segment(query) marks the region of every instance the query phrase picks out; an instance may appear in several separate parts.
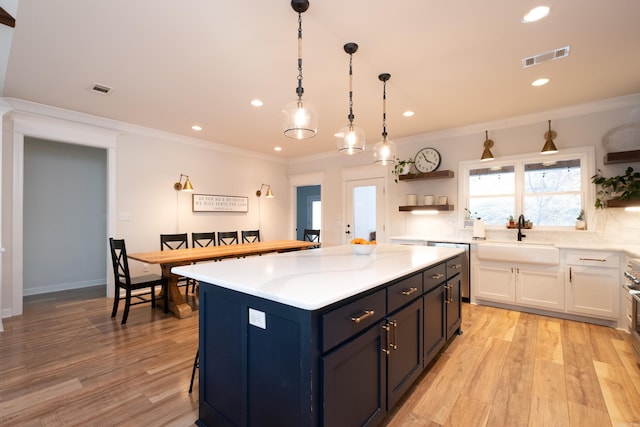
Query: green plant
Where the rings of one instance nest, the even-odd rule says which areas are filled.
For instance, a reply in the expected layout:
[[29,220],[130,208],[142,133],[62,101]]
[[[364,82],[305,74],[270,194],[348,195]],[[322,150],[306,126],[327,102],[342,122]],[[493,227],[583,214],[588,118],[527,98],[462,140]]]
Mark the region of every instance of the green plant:
[[393,174],[396,176],[394,180],[397,184],[399,175],[401,175],[404,169],[408,164],[409,166],[414,164],[414,161],[411,157],[407,160],[401,160],[396,158],[394,164]]
[[515,222],[514,218],[511,214],[507,219],[508,222],[510,223]]
[[474,211],[475,212],[471,212],[468,208],[464,208],[466,217],[467,220],[478,219],[480,219],[480,217],[478,217],[478,213]]
[[591,177],[592,183],[596,184],[599,188],[596,195],[595,208],[604,208],[606,204],[606,200],[612,199],[625,200],[640,199],[640,172],[634,172],[632,167],[627,167],[625,174],[612,177],[604,177],[599,169],[597,174]]
[[581,209],[579,214],[576,219],[578,221],[584,221],[584,211],[585,210]]

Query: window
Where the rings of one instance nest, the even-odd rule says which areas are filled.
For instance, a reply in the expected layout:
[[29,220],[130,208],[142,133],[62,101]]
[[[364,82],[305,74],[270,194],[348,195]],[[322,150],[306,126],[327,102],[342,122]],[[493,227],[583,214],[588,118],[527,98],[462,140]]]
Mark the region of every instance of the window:
[[463,162],[460,168],[461,184],[459,205],[467,208],[473,217],[480,217],[489,225],[503,226],[511,215],[516,219],[521,213],[537,227],[556,229],[560,227],[573,228],[580,211],[593,204],[593,189],[589,177],[595,168],[593,161],[593,148],[585,148],[566,150],[554,155],[532,155],[501,159],[489,163],[477,161]]

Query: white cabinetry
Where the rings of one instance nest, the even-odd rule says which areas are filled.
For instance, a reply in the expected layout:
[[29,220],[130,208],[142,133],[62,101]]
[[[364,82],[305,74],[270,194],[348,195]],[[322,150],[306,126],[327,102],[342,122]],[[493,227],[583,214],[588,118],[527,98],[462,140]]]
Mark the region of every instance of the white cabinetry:
[[481,261],[476,268],[478,290],[475,298],[556,310],[562,310],[564,306],[564,297],[563,274],[559,266],[545,266],[526,264],[517,264]]
[[614,252],[602,251],[566,250],[562,255],[566,271],[565,277],[566,285],[566,312],[571,313],[606,319],[617,319],[619,315],[620,295],[620,266],[619,255]]

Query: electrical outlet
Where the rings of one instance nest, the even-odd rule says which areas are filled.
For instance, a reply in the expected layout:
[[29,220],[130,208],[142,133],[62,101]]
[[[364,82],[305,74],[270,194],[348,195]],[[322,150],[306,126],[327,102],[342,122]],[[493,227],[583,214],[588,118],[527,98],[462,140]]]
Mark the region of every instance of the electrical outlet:
[[122,221],[131,221],[132,219],[132,214],[129,212],[121,212],[119,215],[119,220]]
[[149,271],[149,267],[148,264],[144,263],[143,266],[143,272],[147,272]]

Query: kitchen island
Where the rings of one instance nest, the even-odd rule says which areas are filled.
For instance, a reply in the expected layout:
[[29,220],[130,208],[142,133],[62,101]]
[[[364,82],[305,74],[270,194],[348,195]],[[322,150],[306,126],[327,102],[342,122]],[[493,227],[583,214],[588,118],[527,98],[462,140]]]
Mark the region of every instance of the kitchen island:
[[460,331],[460,290],[459,273],[463,251],[458,249],[379,244],[373,255],[355,255],[348,245],[242,259],[177,267],[171,272],[200,281],[199,347],[200,355],[199,388],[199,425],[262,426],[327,426],[378,425],[448,340]]

